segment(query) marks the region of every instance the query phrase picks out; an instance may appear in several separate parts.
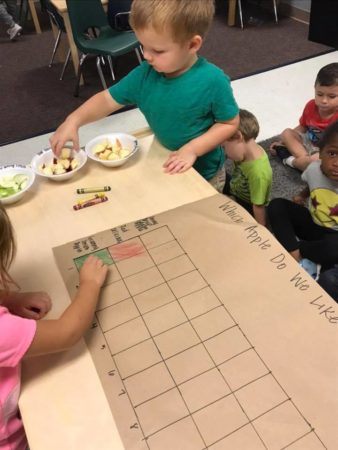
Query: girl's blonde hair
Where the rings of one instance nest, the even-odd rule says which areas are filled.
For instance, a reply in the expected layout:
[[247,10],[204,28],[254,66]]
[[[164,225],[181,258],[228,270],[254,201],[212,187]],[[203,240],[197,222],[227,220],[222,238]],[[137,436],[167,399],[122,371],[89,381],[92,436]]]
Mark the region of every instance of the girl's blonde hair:
[[4,207],[0,201],[0,285],[2,289],[7,290],[11,284],[15,284],[10,276],[8,272],[10,266],[14,258],[16,251],[16,247],[14,235],[14,231],[9,218],[6,211]]
[[170,32],[174,41],[182,43],[190,39],[196,35],[205,36],[211,24],[215,11],[214,0],[134,0],[132,4],[130,18],[130,24],[134,30],[142,30],[151,27],[158,33],[163,32],[163,30]]

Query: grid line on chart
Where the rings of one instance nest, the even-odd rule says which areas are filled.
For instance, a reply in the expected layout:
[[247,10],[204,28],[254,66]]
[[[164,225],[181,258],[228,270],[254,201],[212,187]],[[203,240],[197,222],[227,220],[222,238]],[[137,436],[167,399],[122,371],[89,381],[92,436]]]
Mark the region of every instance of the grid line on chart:
[[[285,405],[290,404],[310,428],[282,447],[286,448],[309,434],[314,433],[325,449],[325,447],[310,425],[260,356],[246,335],[189,257],[167,226],[156,228],[157,237],[163,230],[166,241],[156,246],[152,240],[152,230],[131,239],[145,249],[144,254],[147,258],[147,269],[137,270],[126,276],[119,269],[119,261],[113,261],[129,297],[97,311],[96,316],[101,331],[138,422],[145,442],[150,449],[148,440],[170,430],[176,425],[190,419],[199,437],[202,448],[207,448],[247,427],[251,428],[264,448],[270,448],[264,436],[264,423],[259,425],[258,420]],[[158,352],[160,359],[140,369],[125,376],[119,361],[128,351],[132,351],[147,341]],[[237,421],[231,430],[221,435],[218,429],[213,437],[204,425],[203,414],[207,416],[214,406],[216,412],[230,407],[237,411]],[[196,408],[191,400],[189,389],[195,388],[191,383],[208,376],[215,377],[224,395],[217,394],[213,400]],[[98,314],[131,299],[138,315],[107,329],[102,329]],[[130,324],[134,321],[140,329],[140,334],[145,337],[117,351],[111,348],[112,343],[107,337],[109,333]],[[167,388],[160,386],[158,392],[154,395],[138,393],[132,383],[153,370],[167,375]],[[181,413],[155,425],[149,422],[149,405],[156,401],[160,411],[162,398],[167,397],[179,406]],[[163,284],[172,295],[172,300],[142,312],[142,308],[136,299],[141,295],[147,295]],[[261,384],[273,388],[276,396],[275,404],[271,406],[263,404],[261,412],[255,405],[250,404],[250,395]],[[257,373],[248,381],[236,386],[232,372],[241,359],[255,360]],[[134,275],[146,274],[153,266],[163,278],[143,291],[136,291],[133,284],[128,285],[128,279],[133,280]],[[205,367],[189,377],[180,366],[182,358],[187,354],[197,359],[200,351],[203,355]],[[156,323],[157,315],[165,306],[173,315],[173,324],[179,315],[181,321],[160,331],[161,324]],[[174,338],[174,332],[179,330],[186,336],[190,335],[191,342],[172,353],[170,338]],[[189,312],[189,307],[193,304],[192,297],[200,295],[210,307],[199,313],[195,305]],[[213,334],[208,328],[206,315],[214,315],[219,330]],[[226,342],[231,343],[233,353],[223,359],[218,349]],[[180,284],[187,276],[201,286],[196,289]],[[175,250],[178,254],[167,259],[160,252],[164,249]],[[190,269],[179,273],[178,259]],[[127,257],[123,261],[123,270],[129,271]],[[113,253],[113,245],[105,249]],[[176,275],[171,277],[170,269]],[[138,395],[141,400],[137,403]]]
[[[149,330],[148,328],[148,330],[150,335],[156,347],[156,343],[154,339],[156,336],[152,336]],[[173,424],[178,421],[172,421],[174,422],[170,422],[167,426],[169,426],[173,425]],[[156,433],[154,433],[149,433],[146,437],[145,439]],[[157,434],[158,432],[167,427],[164,427],[157,430],[156,431]],[[203,440],[204,446],[206,446],[202,435],[200,435],[202,440]],[[179,417],[181,418],[177,420],[181,420],[188,416]],[[160,396],[161,395],[162,395],[166,392],[161,392]],[[168,373],[169,372],[170,374],[170,371],[167,366]],[[175,384],[175,381],[173,377],[172,378],[172,379]],[[181,397],[184,402],[184,399],[182,395],[181,396]],[[158,349],[160,354],[162,354],[161,353],[160,349]],[[164,364],[165,363],[165,359],[163,359]],[[147,328],[147,324],[144,322],[146,326]],[[196,427],[199,432],[197,425]],[[177,390],[177,386],[175,386],[176,388]],[[188,407],[187,410],[188,411],[189,411]],[[152,398],[156,398],[156,395],[155,397]],[[190,411],[189,414],[187,415],[190,415]],[[187,348],[184,349],[187,350]],[[178,392],[180,392],[179,389]],[[146,400],[149,401],[149,400],[150,399]],[[136,407],[137,406],[133,407],[136,408]],[[165,330],[168,331],[170,330]]]

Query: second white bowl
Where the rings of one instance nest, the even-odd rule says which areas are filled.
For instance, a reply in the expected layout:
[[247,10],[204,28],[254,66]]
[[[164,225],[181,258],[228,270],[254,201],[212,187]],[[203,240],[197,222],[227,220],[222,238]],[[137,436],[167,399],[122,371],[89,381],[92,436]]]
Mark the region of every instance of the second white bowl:
[[[109,167],[115,167],[120,166],[126,163],[128,159],[135,155],[139,149],[137,139],[133,136],[128,134],[122,133],[111,133],[98,136],[87,143],[85,147],[85,150],[89,158],[102,164]],[[116,143],[116,139],[118,139],[122,145],[122,147],[130,150],[130,152],[125,158],[111,160],[107,159],[101,159],[93,153],[95,146],[104,142],[108,141],[112,144]]]

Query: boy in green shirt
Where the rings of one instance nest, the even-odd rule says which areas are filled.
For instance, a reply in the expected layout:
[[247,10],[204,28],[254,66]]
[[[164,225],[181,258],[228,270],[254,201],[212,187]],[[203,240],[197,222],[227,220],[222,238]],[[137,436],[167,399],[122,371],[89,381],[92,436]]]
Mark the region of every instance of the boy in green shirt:
[[136,104],[143,113],[158,140],[172,152],[164,165],[165,172],[172,174],[185,172],[192,166],[218,190],[222,191],[225,182],[224,153],[221,146],[222,142],[232,136],[238,126],[238,107],[233,96],[229,78],[218,68],[197,55],[214,14],[214,0],[133,0],[130,22],[142,46],[145,61],[119,82],[107,90],[95,95],[67,117],[50,140],[53,151],[58,155],[66,141],[72,141],[76,150],[79,148],[78,130],[80,126],[104,117],[128,104]]
[[228,158],[234,161],[234,167],[230,182],[229,179],[223,193],[234,197],[236,201],[240,204],[252,214],[258,223],[266,226],[266,212],[265,207],[268,203],[272,184],[272,169],[267,155],[263,148],[256,143],[255,140],[259,132],[259,125],[257,119],[252,113],[241,109],[239,113],[240,119],[240,124],[238,129],[232,137],[224,142],[224,148]]

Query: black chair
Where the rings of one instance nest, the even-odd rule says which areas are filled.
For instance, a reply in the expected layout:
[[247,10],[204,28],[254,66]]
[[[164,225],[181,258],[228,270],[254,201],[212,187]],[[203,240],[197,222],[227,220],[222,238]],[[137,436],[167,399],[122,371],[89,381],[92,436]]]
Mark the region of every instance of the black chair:
[[[49,63],[49,67],[51,67],[53,63],[56,51],[57,51],[62,33],[66,33],[66,31],[63,19],[54,6],[49,0],[44,0],[44,4],[45,10],[48,14],[51,22],[54,24],[58,31],[58,33],[55,41],[51,58]],[[63,79],[64,73],[69,61],[71,52],[69,48],[66,58],[65,62],[63,66],[60,78],[61,81]]]
[[[238,6],[239,14],[240,18],[241,28],[244,29],[243,15],[242,8],[242,0],[238,0]],[[278,23],[278,18],[277,5],[276,0],[272,0],[273,4],[274,13],[275,17],[275,22]]]
[[132,31],[129,22],[129,17],[132,1],[133,0],[108,0],[108,8],[107,15],[110,26],[114,29],[118,31]]

